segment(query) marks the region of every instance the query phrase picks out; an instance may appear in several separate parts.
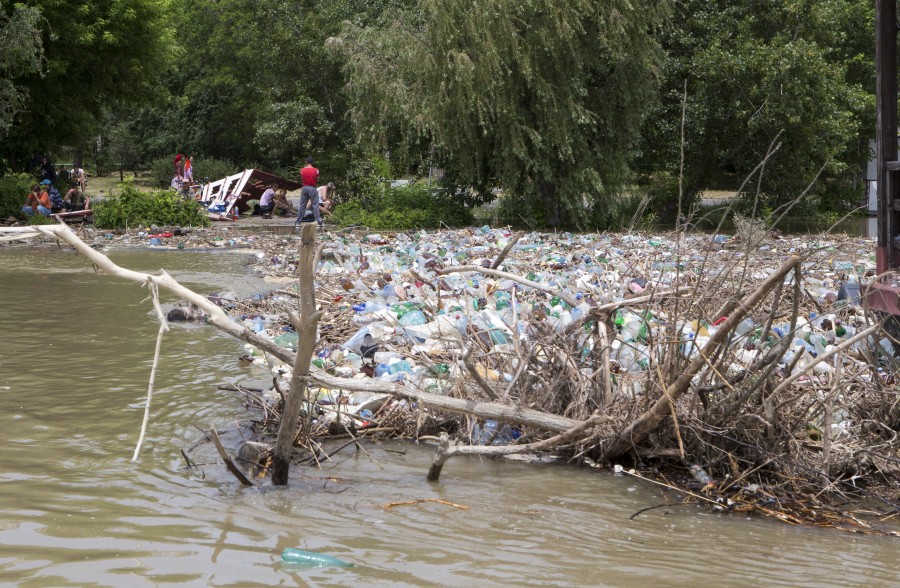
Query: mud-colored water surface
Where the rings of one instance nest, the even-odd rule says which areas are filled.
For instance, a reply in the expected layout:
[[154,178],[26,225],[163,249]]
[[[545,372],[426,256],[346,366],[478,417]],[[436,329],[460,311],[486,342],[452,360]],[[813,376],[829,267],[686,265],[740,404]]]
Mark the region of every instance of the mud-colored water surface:
[[[135,284],[94,274],[81,258],[66,250],[2,249],[0,259],[0,452],[0,584],[24,586],[671,586],[900,586],[896,539],[799,528],[679,505],[654,509],[630,519],[640,509],[677,500],[633,479],[573,467],[457,459],[448,462],[438,486],[424,481],[433,450],[403,442],[366,446],[372,458],[348,449],[321,469],[297,469],[288,488],[243,489],[224,469],[214,452],[204,444],[191,454],[199,467],[189,471],[180,452],[201,437],[197,428],[214,424],[234,444],[236,421],[246,417],[239,396],[216,389],[219,383],[241,381],[264,383],[267,375],[237,361],[241,345],[202,325],[176,326],[165,338],[147,440],[137,463],[130,462],[139,433],[157,326],[146,291]],[[112,255],[119,264],[145,271],[165,266],[176,278],[204,293],[232,289],[243,296],[268,287],[246,272],[246,257],[237,254],[133,252]],[[320,552],[357,564],[348,568],[289,568],[279,562],[285,546]],[[430,503],[383,508],[386,503],[438,497],[468,509]]]

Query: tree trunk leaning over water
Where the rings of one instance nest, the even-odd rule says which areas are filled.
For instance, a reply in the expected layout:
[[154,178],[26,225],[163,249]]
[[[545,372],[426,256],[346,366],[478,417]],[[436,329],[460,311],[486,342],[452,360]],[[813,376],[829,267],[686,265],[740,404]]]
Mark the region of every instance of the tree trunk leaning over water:
[[299,298],[300,316],[291,312],[291,320],[299,336],[297,353],[294,360],[291,382],[279,428],[274,452],[272,480],[274,485],[287,485],[289,470],[300,412],[306,395],[310,372],[310,363],[316,342],[317,324],[323,313],[316,310],[314,275],[314,264],[316,256],[316,225],[308,222],[302,228],[299,266],[300,294]]

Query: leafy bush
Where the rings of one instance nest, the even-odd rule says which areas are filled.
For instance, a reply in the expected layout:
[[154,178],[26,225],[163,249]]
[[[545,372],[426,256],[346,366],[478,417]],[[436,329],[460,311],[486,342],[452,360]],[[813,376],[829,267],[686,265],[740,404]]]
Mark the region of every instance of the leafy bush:
[[150,179],[150,186],[157,188],[166,188],[170,187],[174,172],[173,158],[163,157],[151,161],[149,165]]
[[[240,171],[237,165],[229,161],[217,159],[209,159],[195,156],[193,164],[193,175],[196,180],[207,178],[214,181],[236,173]],[[174,156],[158,158],[150,162],[149,166],[151,187],[159,188],[169,188],[174,174]]]
[[27,174],[12,174],[0,178],[0,218],[5,218],[12,216],[20,218],[24,216],[20,211],[25,202],[32,186],[36,183],[34,179]]
[[144,192],[134,187],[129,181],[120,185],[121,194],[96,202],[92,205],[94,224],[99,228],[113,229],[155,224],[161,226],[208,226],[209,222],[206,212],[193,201],[185,200],[172,191]]
[[[226,160],[201,157],[195,155],[193,163],[193,175],[196,181],[207,177],[211,181],[218,180],[241,171],[237,164],[231,162]],[[171,174],[168,179],[171,181]]]
[[351,164],[339,193],[343,202],[356,201],[364,207],[369,207],[375,198],[382,193],[382,183],[385,176],[380,176],[375,163],[371,158],[354,160]]
[[27,225],[53,225],[58,224],[58,221],[54,218],[46,216],[42,214],[34,214],[27,217]]
[[472,216],[469,210],[454,200],[445,192],[428,188],[424,183],[420,182],[398,187],[372,191],[367,207],[361,199],[354,199],[338,206],[332,220],[342,226],[357,225],[364,225],[377,230],[401,230],[421,228],[437,228],[443,224],[450,226],[465,226],[471,224]]

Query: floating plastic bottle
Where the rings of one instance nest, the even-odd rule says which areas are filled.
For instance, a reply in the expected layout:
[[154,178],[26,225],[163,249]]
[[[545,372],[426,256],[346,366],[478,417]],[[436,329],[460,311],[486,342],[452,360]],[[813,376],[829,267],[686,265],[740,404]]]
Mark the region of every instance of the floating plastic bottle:
[[278,345],[284,347],[289,348],[296,352],[299,339],[299,335],[294,332],[280,335],[273,340]]
[[387,305],[382,301],[374,300],[370,300],[365,303],[364,312],[370,313],[386,309]]
[[496,308],[497,310],[501,310],[510,306],[511,301],[511,297],[509,293],[503,290],[495,292]]
[[282,553],[282,563],[288,564],[301,565],[312,567],[326,567],[330,566],[339,567],[349,567],[354,565],[337,558],[323,554],[291,548],[285,548]]
[[412,364],[408,361],[403,360],[392,363],[388,368],[388,373],[393,375],[401,372],[405,373],[409,373],[412,369]]
[[421,310],[416,309],[405,313],[399,319],[400,324],[404,326],[414,326],[426,324],[428,322],[424,314]]

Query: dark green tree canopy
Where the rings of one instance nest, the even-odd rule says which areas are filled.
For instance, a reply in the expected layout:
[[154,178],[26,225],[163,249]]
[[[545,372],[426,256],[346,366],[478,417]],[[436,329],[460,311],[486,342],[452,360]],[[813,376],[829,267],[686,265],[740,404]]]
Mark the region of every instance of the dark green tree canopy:
[[433,145],[435,155],[451,183],[474,186],[482,195],[497,185],[527,206],[541,208],[550,222],[586,220],[593,208],[615,193],[628,177],[630,157],[644,113],[655,97],[658,47],[650,33],[666,18],[666,3],[651,1],[623,2],[490,0],[474,3],[455,0],[423,0],[410,9],[393,11],[378,28],[348,26],[341,40],[347,64],[353,118],[362,139],[411,153]]
[[7,152],[26,151],[61,145],[74,145],[86,139],[96,129],[104,108],[143,99],[149,86],[166,66],[171,48],[170,5],[168,0],[95,0],[89,3],[66,0],[28,0],[25,4],[39,13],[43,38],[45,65],[42,72],[23,78],[21,83],[28,93],[29,101],[5,142]]
[[662,66],[665,76],[661,102],[643,129],[641,169],[648,173],[677,177],[680,158],[680,128],[683,88],[687,80],[687,108],[685,130],[685,187],[688,197],[709,187],[733,187],[762,160],[771,141],[780,133],[781,150],[767,163],[761,187],[765,197],[776,204],[799,195],[823,164],[828,164],[824,180],[815,187],[820,192],[836,186],[835,179],[852,179],[868,156],[867,139],[874,131],[874,36],[872,2],[837,0],[762,0],[731,2],[723,0],[687,0],[677,4],[677,15],[660,36],[667,54]]
[[12,124],[15,116],[25,108],[29,90],[22,85],[22,80],[28,76],[40,73],[43,54],[43,44],[40,32],[40,14],[36,9],[20,5],[7,5],[0,3],[0,140],[4,139]]

